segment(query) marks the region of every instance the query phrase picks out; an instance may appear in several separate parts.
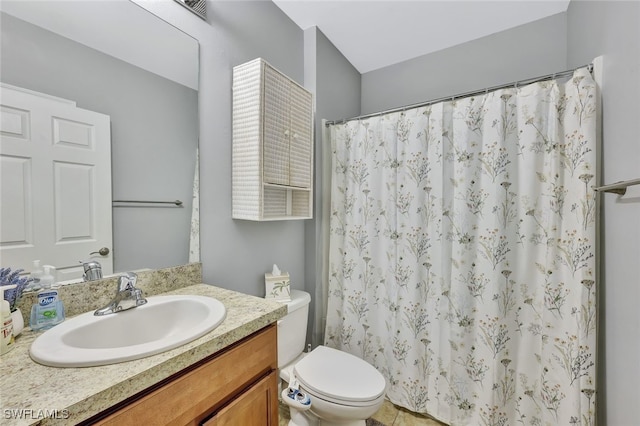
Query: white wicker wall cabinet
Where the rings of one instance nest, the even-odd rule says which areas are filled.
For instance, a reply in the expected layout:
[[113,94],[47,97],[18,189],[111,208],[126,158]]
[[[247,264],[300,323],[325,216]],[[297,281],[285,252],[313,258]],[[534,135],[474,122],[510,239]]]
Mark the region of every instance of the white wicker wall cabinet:
[[259,221],[302,219],[312,218],[313,182],[313,127],[312,94],[301,86],[274,68],[262,59],[259,58],[233,68],[232,191],[232,218]]

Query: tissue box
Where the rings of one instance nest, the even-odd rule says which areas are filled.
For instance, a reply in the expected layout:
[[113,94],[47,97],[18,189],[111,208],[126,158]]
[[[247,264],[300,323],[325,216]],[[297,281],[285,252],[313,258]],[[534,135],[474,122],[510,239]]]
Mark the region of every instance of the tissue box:
[[290,279],[288,273],[283,273],[279,275],[274,275],[271,273],[265,273],[265,286],[266,290],[265,294],[265,298],[273,299],[284,302],[291,301],[290,290]]

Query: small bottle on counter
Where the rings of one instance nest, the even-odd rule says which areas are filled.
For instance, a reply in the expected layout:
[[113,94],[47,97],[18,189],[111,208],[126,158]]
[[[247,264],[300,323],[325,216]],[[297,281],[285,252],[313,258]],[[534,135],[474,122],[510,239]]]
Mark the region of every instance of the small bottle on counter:
[[14,347],[13,324],[9,302],[4,299],[4,290],[15,288],[17,285],[8,285],[6,286],[0,286],[0,316],[1,320],[0,341],[0,355],[3,355],[8,352]]

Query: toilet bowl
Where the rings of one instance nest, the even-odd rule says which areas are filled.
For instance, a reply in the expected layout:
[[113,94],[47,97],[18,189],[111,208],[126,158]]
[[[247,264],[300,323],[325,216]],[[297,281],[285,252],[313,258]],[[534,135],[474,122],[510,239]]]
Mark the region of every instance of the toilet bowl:
[[[306,417],[315,416],[317,420],[312,417],[300,423],[298,416],[292,414],[290,426],[304,426],[318,424],[325,426],[332,425],[345,425],[353,426],[365,424],[365,419],[369,418],[379,410],[384,400],[386,387],[385,379],[374,367],[361,359],[350,354],[324,346],[319,346],[289,367],[281,370],[280,377],[289,384],[295,379],[299,385],[300,390],[310,396],[311,402],[309,412],[305,412]],[[290,407],[292,412],[297,407]]]
[[[285,382],[284,387],[294,387],[310,397],[311,402],[310,406],[302,406],[284,396],[282,400],[290,406],[291,417],[290,426],[331,426],[335,425],[348,426],[364,426],[366,420],[379,410],[384,400],[386,388],[386,380],[371,364],[353,355],[325,346],[319,346],[309,353],[302,353],[304,342],[310,297],[307,293],[292,289],[292,300],[288,305],[288,315],[278,323],[278,356],[281,379]],[[298,338],[294,338],[293,332],[302,334]],[[299,350],[292,350],[294,343]],[[303,343],[300,347],[300,338]]]

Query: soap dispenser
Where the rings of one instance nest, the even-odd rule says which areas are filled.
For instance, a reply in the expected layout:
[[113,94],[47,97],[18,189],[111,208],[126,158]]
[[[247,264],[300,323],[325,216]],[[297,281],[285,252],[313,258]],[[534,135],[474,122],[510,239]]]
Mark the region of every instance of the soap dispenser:
[[3,355],[8,352],[14,347],[13,324],[9,302],[4,299],[4,290],[7,290],[18,287],[15,285],[8,285],[4,286],[0,286],[0,314],[1,320],[0,343],[0,354]]
[[31,273],[31,281],[26,289],[31,290],[39,290],[42,288],[40,284],[40,280],[44,272],[40,264],[40,260],[33,260],[33,265]]
[[49,265],[44,266],[44,273],[40,279],[40,283],[43,288],[37,295],[37,303],[32,306],[30,318],[30,326],[32,330],[41,330],[50,328],[60,323],[65,319],[63,302],[59,299],[58,290],[51,287],[54,285],[54,278],[51,272],[52,267]]

